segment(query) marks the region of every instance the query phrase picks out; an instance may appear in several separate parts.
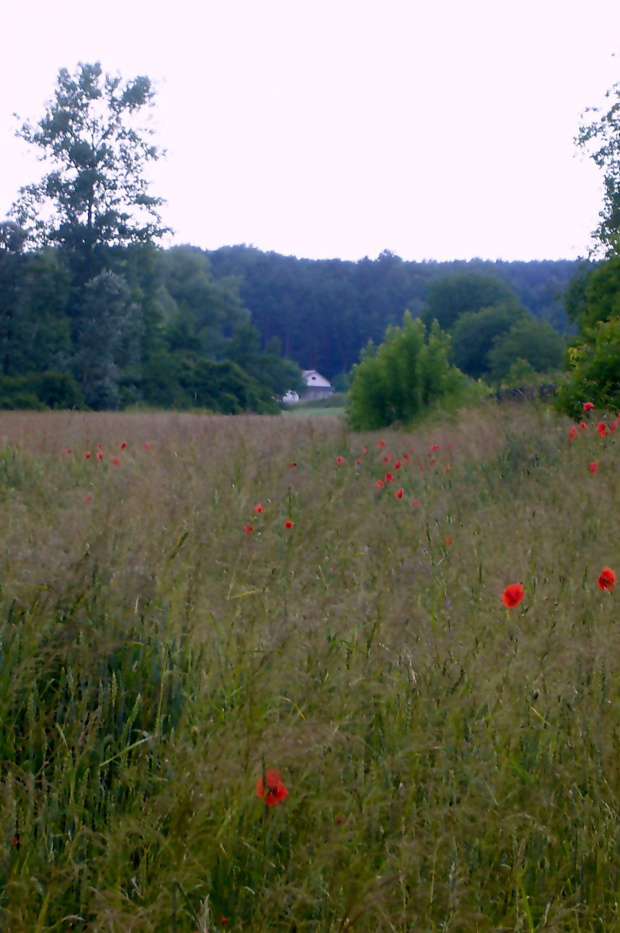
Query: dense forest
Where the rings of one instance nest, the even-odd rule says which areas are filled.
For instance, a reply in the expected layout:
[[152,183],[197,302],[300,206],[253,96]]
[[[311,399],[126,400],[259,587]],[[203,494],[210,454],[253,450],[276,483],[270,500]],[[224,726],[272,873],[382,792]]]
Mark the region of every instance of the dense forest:
[[[317,369],[330,378],[350,370],[367,341],[381,342],[388,326],[400,323],[405,309],[416,316],[424,312],[432,283],[440,279],[465,273],[474,273],[500,279],[509,286],[519,304],[537,318],[550,324],[562,334],[570,330],[562,296],[579,265],[575,261],[493,262],[480,260],[444,262],[408,262],[387,251],[374,260],[365,258],[357,262],[343,261],[337,259],[316,261],[263,252],[247,246],[223,247],[207,254],[216,277],[236,277],[239,282],[240,295],[264,341],[277,337],[286,353],[305,369]],[[481,304],[467,310],[479,310],[486,305]]]
[[[490,286],[498,281],[514,285],[501,296],[478,297],[465,311],[474,312],[513,296],[506,323],[512,326],[525,311],[563,331],[568,325],[560,296],[576,266],[570,262],[501,263],[411,263],[386,253],[376,259],[357,262],[303,260],[236,246],[209,253],[187,245],[163,250],[148,244],[110,247],[101,258],[101,268],[79,290],[62,248],[49,246],[28,251],[20,245],[19,229],[7,223],[0,228],[0,361],[4,405],[86,405],[92,408],[116,408],[139,403],[165,407],[208,407],[226,411],[273,410],[272,398],[299,384],[299,368],[316,368],[330,378],[348,373],[369,340],[380,343],[388,326],[400,323],[404,311],[425,315],[435,284],[462,281],[463,270]],[[484,375],[473,360],[460,359],[463,370],[473,375]],[[455,351],[461,345],[455,332]]]

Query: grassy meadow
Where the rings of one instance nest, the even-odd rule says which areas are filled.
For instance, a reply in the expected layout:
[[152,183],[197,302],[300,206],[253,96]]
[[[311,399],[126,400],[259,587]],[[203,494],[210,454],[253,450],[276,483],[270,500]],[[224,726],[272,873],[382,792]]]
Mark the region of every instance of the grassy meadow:
[[[620,572],[620,430],[600,437],[596,410],[583,417],[589,426],[569,441],[569,423],[538,407],[488,405],[410,431],[352,435],[340,417],[223,417],[162,414],[1,413],[0,417],[0,763],[0,930],[8,932],[205,933],[507,931],[620,931],[620,592],[596,585],[604,567]],[[502,593],[521,582],[526,596],[514,609],[504,607]]]

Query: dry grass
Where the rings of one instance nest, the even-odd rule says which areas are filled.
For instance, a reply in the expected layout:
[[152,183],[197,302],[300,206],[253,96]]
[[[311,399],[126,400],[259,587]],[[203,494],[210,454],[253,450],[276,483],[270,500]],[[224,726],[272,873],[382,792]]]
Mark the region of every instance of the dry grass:
[[[487,407],[425,428],[418,434],[350,435],[342,420],[174,415],[3,414],[0,423],[0,500],[2,512],[0,714],[3,720],[1,805],[4,840],[0,926],[8,931],[300,931],[610,931],[617,928],[620,659],[616,593],[600,592],[596,580],[604,565],[619,570],[618,443],[590,429],[569,444],[566,425],[540,409]],[[290,796],[267,809],[255,795],[257,778],[267,769],[279,768]],[[511,612],[501,605],[503,588],[521,580],[527,598]],[[397,480],[379,490],[375,482],[391,469]],[[591,476],[587,464],[596,458],[601,470]]]

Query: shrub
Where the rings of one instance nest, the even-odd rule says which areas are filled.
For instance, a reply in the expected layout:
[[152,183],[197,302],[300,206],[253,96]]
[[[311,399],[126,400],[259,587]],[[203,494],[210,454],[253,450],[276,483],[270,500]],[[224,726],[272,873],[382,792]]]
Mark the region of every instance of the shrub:
[[350,403],[348,413],[352,427],[357,430],[375,429],[395,423],[409,424],[430,407],[460,396],[468,382],[460,371],[448,363],[449,340],[435,322],[428,333],[422,321],[413,319],[409,312],[405,312],[401,328],[390,326],[386,332],[384,343],[377,348],[370,343],[363,352],[360,363],[354,367],[349,395]]
[[557,395],[557,409],[577,419],[581,416],[583,403],[589,401],[594,403],[600,409],[620,410],[620,318],[613,318],[606,321],[601,321],[589,331],[589,339],[579,345],[569,350],[569,375],[559,389]]

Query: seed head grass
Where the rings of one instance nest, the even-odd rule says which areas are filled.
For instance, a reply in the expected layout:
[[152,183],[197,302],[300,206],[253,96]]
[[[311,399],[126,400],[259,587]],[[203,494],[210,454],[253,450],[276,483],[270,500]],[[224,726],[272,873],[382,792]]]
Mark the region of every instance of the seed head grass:
[[[618,928],[620,747],[620,592],[597,585],[603,569],[620,572],[618,431],[596,432],[602,414],[569,440],[569,423],[535,407],[491,405],[426,424],[417,432],[350,433],[339,417],[277,419],[159,414],[3,413],[0,417],[0,769],[0,929],[15,933],[67,930],[124,933],[383,931],[610,931]],[[378,487],[390,469],[396,480]]]

